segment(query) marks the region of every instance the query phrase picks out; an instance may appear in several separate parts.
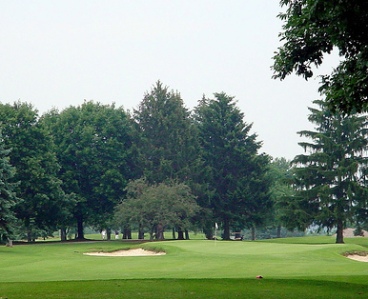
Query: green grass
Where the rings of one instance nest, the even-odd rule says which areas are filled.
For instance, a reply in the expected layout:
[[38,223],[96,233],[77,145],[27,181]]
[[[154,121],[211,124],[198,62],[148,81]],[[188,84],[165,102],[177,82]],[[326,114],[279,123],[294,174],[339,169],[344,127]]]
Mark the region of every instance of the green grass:
[[[14,299],[19,298],[179,298],[363,298],[368,297],[368,264],[348,259],[341,254],[348,251],[366,251],[368,247],[368,238],[356,238],[346,239],[346,244],[334,244],[334,237],[304,237],[251,242],[234,242],[197,240],[156,242],[140,244],[132,244],[122,241],[78,243],[66,243],[52,242],[30,245],[16,245],[12,248],[0,247],[0,298]],[[148,257],[99,257],[82,255],[84,252],[99,251],[110,251],[133,247],[140,247],[166,251],[167,255]],[[264,275],[262,280],[255,279],[256,275]]]

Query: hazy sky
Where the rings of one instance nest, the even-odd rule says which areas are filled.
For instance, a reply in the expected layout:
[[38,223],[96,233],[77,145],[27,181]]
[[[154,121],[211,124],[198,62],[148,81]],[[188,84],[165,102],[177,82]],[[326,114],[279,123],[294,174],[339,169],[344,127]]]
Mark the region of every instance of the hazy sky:
[[[19,101],[32,103],[42,114],[53,107],[61,109],[82,104],[84,99],[109,104],[113,102],[130,110],[136,107],[157,80],[179,92],[188,108],[192,109],[203,94],[211,98],[213,93],[223,91],[235,97],[247,123],[253,123],[253,131],[259,135],[258,140],[263,141],[262,151],[274,157],[285,157],[290,160],[303,149],[296,143],[301,141],[296,131],[312,128],[307,119],[308,107],[319,95],[317,91],[319,78],[307,82],[294,75],[281,82],[271,79],[272,56],[280,44],[278,35],[282,24],[276,17],[281,10],[278,0],[123,0],[106,0],[102,1],[84,0],[63,1],[45,0],[0,0],[0,101],[4,103]],[[331,67],[325,66],[322,72],[330,72]]]

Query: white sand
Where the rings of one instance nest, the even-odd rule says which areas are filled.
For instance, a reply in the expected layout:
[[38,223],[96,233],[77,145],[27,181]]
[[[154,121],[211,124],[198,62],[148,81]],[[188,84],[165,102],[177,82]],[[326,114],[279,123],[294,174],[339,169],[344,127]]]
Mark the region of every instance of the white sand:
[[133,256],[153,256],[164,255],[167,253],[163,252],[157,252],[146,250],[141,248],[137,248],[137,249],[124,250],[120,250],[111,252],[96,252],[84,253],[84,255],[99,256],[112,256],[116,257]]
[[355,255],[348,255],[347,258],[358,261],[363,262],[368,262],[368,254],[367,256]]

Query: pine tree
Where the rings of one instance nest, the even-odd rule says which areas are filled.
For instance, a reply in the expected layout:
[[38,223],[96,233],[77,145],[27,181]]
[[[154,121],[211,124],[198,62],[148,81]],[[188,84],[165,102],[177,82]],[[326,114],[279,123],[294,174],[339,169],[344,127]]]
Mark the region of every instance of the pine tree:
[[[347,221],[353,219],[360,201],[365,199],[360,196],[364,190],[362,182],[364,171],[368,163],[365,153],[368,145],[368,124],[366,115],[352,115],[348,116],[330,112],[325,101],[313,101],[320,109],[310,108],[309,121],[316,125],[315,131],[301,131],[299,134],[312,140],[312,142],[303,142],[299,143],[308,153],[296,156],[293,162],[295,166],[295,186],[298,190],[295,200],[304,212],[303,219],[305,226],[313,223],[331,229],[337,227],[336,243],[343,243],[343,229]],[[299,221],[302,216],[298,214]]]
[[237,229],[247,227],[254,228],[265,220],[264,216],[270,208],[271,203],[268,192],[268,183],[265,177],[270,158],[266,155],[259,155],[258,151],[262,144],[256,140],[258,135],[249,133],[253,125],[243,122],[244,115],[236,106],[234,98],[222,93],[215,93],[215,99],[203,98],[195,110],[195,118],[197,123],[204,167],[208,169],[209,174],[207,181],[213,194],[204,207],[211,209],[217,221],[222,224],[224,231],[224,239],[230,239],[230,228]]

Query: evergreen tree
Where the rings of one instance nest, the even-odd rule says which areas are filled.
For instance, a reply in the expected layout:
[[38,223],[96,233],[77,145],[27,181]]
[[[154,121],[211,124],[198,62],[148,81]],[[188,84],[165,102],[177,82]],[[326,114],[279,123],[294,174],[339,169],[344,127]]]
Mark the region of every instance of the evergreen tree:
[[209,175],[208,182],[212,195],[209,201],[202,204],[212,210],[216,221],[222,223],[224,230],[224,239],[230,239],[230,227],[249,226],[260,225],[265,219],[261,215],[270,208],[268,189],[268,183],[265,176],[270,158],[266,155],[258,155],[262,143],[256,141],[257,134],[249,134],[252,126],[243,121],[244,116],[236,106],[233,98],[223,93],[216,93],[213,100],[203,98],[195,110],[195,118],[198,126],[202,157],[204,162],[204,168],[208,169]]
[[296,156],[293,162],[295,166],[295,186],[297,190],[295,201],[298,211],[304,211],[296,217],[303,223],[305,227],[313,223],[330,229],[337,227],[336,243],[343,243],[343,229],[347,221],[354,219],[357,208],[365,198],[361,196],[364,191],[363,180],[365,171],[368,161],[365,155],[368,143],[368,124],[366,115],[356,115],[346,116],[329,111],[325,101],[313,101],[319,108],[310,108],[309,121],[316,125],[315,131],[306,130],[299,132],[300,135],[309,138],[313,142],[303,142],[299,143],[308,153]]
[[150,183],[158,183],[170,180],[177,180],[181,182],[187,182],[191,180],[194,174],[194,169],[198,162],[198,147],[196,143],[196,132],[191,120],[189,111],[184,106],[183,101],[179,93],[169,91],[159,80],[151,91],[145,95],[137,110],[134,111],[133,117],[137,134],[137,142],[141,173]]
[[[187,184],[196,196],[203,193],[203,188],[201,174],[203,173],[202,164],[200,160],[196,129],[179,93],[170,91],[159,80],[151,91],[145,95],[137,110],[135,110],[133,115],[136,131],[136,137],[137,151],[141,173],[145,177],[149,183],[154,184],[171,181],[173,180]],[[178,239],[184,239],[184,233],[183,228],[178,226]]]

